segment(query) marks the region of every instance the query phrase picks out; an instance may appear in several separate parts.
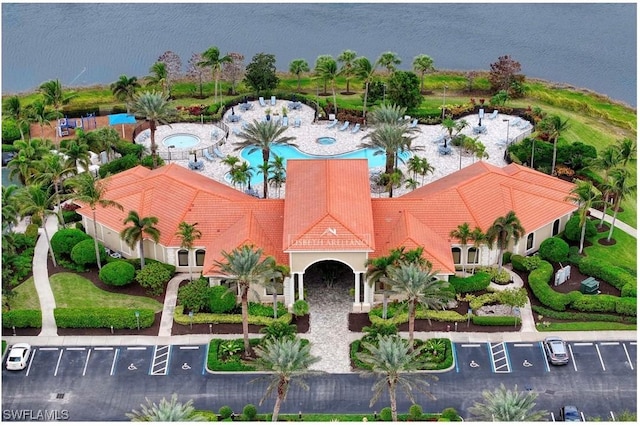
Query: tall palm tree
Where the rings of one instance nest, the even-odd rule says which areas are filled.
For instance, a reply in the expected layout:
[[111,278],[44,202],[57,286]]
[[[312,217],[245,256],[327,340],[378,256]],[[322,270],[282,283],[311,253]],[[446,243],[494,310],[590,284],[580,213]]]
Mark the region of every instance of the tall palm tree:
[[372,110],[369,118],[370,123],[376,126],[386,124],[396,126],[408,125],[408,120],[404,119],[406,111],[406,107],[402,107],[395,104],[382,103],[377,109]]
[[4,102],[3,111],[4,115],[5,114],[14,120],[19,129],[21,137],[21,140],[25,140],[24,127],[29,125],[29,121],[27,111],[26,109],[22,107],[20,99],[17,95],[8,97]]
[[121,140],[119,134],[115,129],[108,127],[104,127],[88,133],[90,134],[89,143],[89,148],[93,151],[98,153],[105,152],[108,161],[112,160],[117,145]]
[[506,248],[508,244],[513,238],[516,242],[524,235],[525,231],[521,224],[519,219],[514,211],[510,211],[504,216],[498,217],[489,228],[486,233],[487,242],[491,245],[497,241],[499,252],[498,266],[499,265],[498,271],[502,271],[503,257],[503,252]]
[[461,258],[462,268],[463,273],[467,272],[466,271],[466,266],[465,262],[467,251],[466,251],[468,243],[472,236],[472,232],[470,226],[468,222],[464,222],[463,224],[458,225],[456,229],[451,231],[448,235],[452,238],[457,239],[462,247],[462,254]]
[[390,399],[390,406],[394,423],[398,421],[396,392],[399,387],[403,390],[411,402],[415,404],[414,389],[432,399],[436,398],[428,391],[429,383],[424,379],[427,378],[437,381],[437,377],[422,373],[420,377],[405,375],[419,369],[420,365],[418,360],[421,351],[419,349],[413,350],[407,341],[396,335],[380,336],[376,345],[362,340],[361,345],[368,351],[357,353],[358,359],[372,367],[372,371],[360,375],[365,376],[375,375],[379,378],[372,387],[373,396],[370,402],[371,407],[380,397],[386,388]]
[[106,189],[104,180],[99,180],[93,176],[87,171],[67,180],[75,193],[73,197],[74,201],[87,204],[92,209],[92,217],[94,232],[94,247],[96,254],[96,258],[99,270],[102,268],[100,258],[98,242],[98,233],[97,226],[96,209],[98,205],[102,207],[113,207],[122,210],[124,209],[119,203],[105,198]]
[[381,54],[377,61],[377,64],[382,67],[386,68],[387,72],[390,74],[395,70],[397,65],[401,64],[401,60],[397,54],[393,52],[388,51]]
[[[295,140],[295,137],[287,136],[283,136],[287,128],[272,121],[261,122],[256,120],[246,126],[246,128],[239,134],[240,141],[234,144],[237,150],[241,150],[249,146],[249,154],[258,150],[262,151],[262,158],[264,164],[269,162],[272,144],[277,144],[297,147],[297,145],[289,142]],[[264,181],[263,196],[266,200],[268,196],[268,174],[263,174]]]
[[369,87],[375,73],[378,64],[377,62],[372,64],[368,58],[364,57],[359,57],[354,60],[354,71],[356,76],[365,81],[365,92],[363,102],[363,118],[366,118],[366,113]]
[[622,201],[629,195],[636,191],[637,185],[631,183],[632,176],[626,168],[616,168],[611,172],[612,184],[612,188],[615,199],[613,210],[613,218],[607,239],[608,243],[611,240],[615,224],[618,210]]
[[283,156],[279,156],[275,155],[273,159],[269,162],[271,175],[269,177],[269,182],[275,186],[277,190],[277,198],[280,198],[280,191],[283,185],[286,181],[286,169],[284,163],[285,159]]
[[619,141],[617,145],[616,145],[619,150],[623,165],[625,168],[629,160],[635,160],[637,153],[637,141],[630,138],[624,138],[623,140]]
[[323,79],[324,85],[323,95],[327,93],[327,79],[325,78],[320,77],[320,73],[319,70],[321,69],[323,61],[324,62],[333,60],[333,57],[331,55],[323,54],[324,55],[319,55],[316,59],[316,61],[314,67],[314,71],[316,74],[316,79]]
[[248,162],[244,161],[239,164],[232,167],[230,171],[231,181],[234,186],[239,184],[243,192],[246,188],[251,189],[251,179],[254,175],[254,169]]
[[125,102],[127,109],[127,113],[131,112],[130,111],[130,104],[133,99],[136,89],[140,87],[139,83],[136,76],[128,77],[125,75],[121,75],[118,80],[110,85],[111,90],[114,96],[119,100]]
[[[449,136],[449,140],[453,139],[456,136],[468,125],[467,121],[463,119],[457,121],[452,119],[449,115],[442,122],[441,126],[448,132]],[[444,146],[447,147],[447,139],[445,138]]]
[[180,247],[188,251],[188,256],[189,278],[192,279],[192,273],[191,252],[194,247],[194,242],[202,237],[202,234],[200,230],[195,227],[199,224],[197,222],[192,224],[183,221],[178,225],[178,230],[175,235],[181,239],[181,243]]
[[160,238],[160,231],[156,226],[158,222],[158,218],[153,216],[147,217],[140,217],[137,211],[131,210],[122,223],[126,225],[131,223],[131,225],[123,229],[120,233],[120,237],[128,244],[131,249],[138,245],[141,263],[140,264],[141,269],[145,268],[144,241],[145,237],[149,237],[157,244]]
[[[596,158],[591,161],[589,166],[604,172],[604,181],[605,183],[609,182],[609,174],[612,169],[622,162],[619,148],[613,145],[609,145]],[[607,187],[606,186],[602,189],[603,197],[603,212],[606,212],[610,195]],[[603,215],[601,219],[600,226],[603,226],[605,215]]]
[[56,119],[58,115],[56,111],[52,111],[48,109],[46,104],[41,100],[36,100],[27,107],[28,113],[27,113],[32,121],[39,124],[41,131],[41,139],[44,140],[44,126],[51,127],[51,121]]
[[57,207],[57,214],[60,222],[63,226],[65,225],[64,218],[61,211],[61,203],[60,190],[64,179],[74,173],[77,169],[68,167],[63,157],[58,154],[50,153],[37,162],[37,168],[39,172],[36,176],[35,183],[44,183],[53,186]]
[[337,61],[342,64],[339,74],[345,77],[346,81],[346,93],[350,95],[350,80],[354,73],[354,60],[356,59],[357,55],[355,51],[346,49],[337,57]]
[[258,358],[254,363],[259,370],[272,372],[269,384],[260,404],[275,393],[276,398],[271,421],[277,421],[281,405],[286,399],[291,383],[295,383],[305,391],[309,389],[308,384],[301,378],[308,370],[310,366],[321,359],[311,354],[309,345],[304,345],[299,338],[283,337],[269,340],[254,349]]
[[410,128],[405,124],[389,124],[383,123],[376,126],[374,130],[362,138],[369,141],[361,143],[360,147],[373,150],[373,155],[386,155],[385,170],[386,175],[392,173],[398,166],[399,152],[412,150],[411,144],[415,137],[411,135],[416,132],[415,128]]
[[331,83],[333,98],[334,114],[338,115],[337,114],[337,105],[336,90],[335,85],[338,74],[338,68],[336,60],[331,57],[329,57],[319,62],[318,62],[315,69],[317,77],[323,79],[326,85],[327,81]]
[[21,189],[17,195],[21,215],[32,215],[42,219],[42,227],[44,231],[51,258],[54,266],[57,266],[56,258],[50,243],[50,240],[46,225],[47,215],[56,214],[51,208],[54,202],[53,198],[47,192],[43,190],[41,186],[33,184]]
[[309,72],[310,70],[308,63],[305,59],[294,59],[290,64],[289,68],[289,72],[297,76],[297,91],[300,92],[301,88],[301,74],[305,72]]
[[17,153],[12,160],[9,161],[7,165],[9,172],[9,178],[17,177],[21,183],[26,184],[31,183],[38,171],[37,166],[37,162],[50,152],[51,144],[49,140],[31,139],[27,141],[23,140],[13,142],[14,148],[17,149]]
[[155,139],[155,134],[158,123],[162,124],[169,125],[169,120],[174,117],[176,112],[174,108],[169,105],[168,100],[162,93],[154,92],[144,92],[134,96],[134,101],[132,105],[132,109],[136,117],[149,121],[150,129],[151,152],[153,160],[153,169],[157,168],[158,163],[157,158],[157,145]]
[[569,119],[563,120],[557,115],[553,115],[547,117],[538,123],[538,127],[550,137],[553,141],[552,171],[552,175],[556,176],[556,171],[557,143],[559,138],[561,134],[569,128]]
[[420,93],[423,93],[424,83],[424,75],[429,71],[434,70],[433,59],[429,56],[425,54],[421,54],[413,58],[413,68],[416,73],[420,73]]
[[217,104],[218,100],[218,86],[222,65],[233,61],[232,57],[228,55],[221,56],[220,50],[216,46],[212,46],[202,53],[203,60],[197,64],[202,67],[211,67],[214,81],[214,104]]
[[448,283],[437,278],[437,272],[432,272],[430,268],[425,268],[417,263],[408,263],[404,262],[397,266],[390,266],[387,270],[386,276],[381,279],[385,284],[390,285],[393,293],[404,295],[406,303],[408,307],[409,321],[409,347],[413,348],[415,320],[417,305],[421,305],[426,308],[435,309],[442,309],[455,296],[448,290]]
[[274,258],[268,256],[263,256],[263,250],[247,245],[243,245],[229,253],[225,251],[222,252],[223,262],[216,260],[213,265],[218,268],[219,273],[225,276],[228,281],[237,285],[240,292],[241,300],[243,329],[244,345],[244,353],[246,358],[249,358],[251,349],[249,340],[248,319],[248,293],[252,283],[264,283],[269,281],[280,274],[276,269],[276,264]]
[[[51,105],[55,112],[55,118],[59,118],[62,117],[62,107],[68,103],[76,94],[70,93],[64,93],[62,85],[58,79],[52,80],[42,83],[39,88],[40,93],[44,96],[44,101],[45,105]],[[55,140],[57,143],[57,132]]]
[[482,392],[483,402],[474,402],[474,406],[469,409],[470,413],[475,416],[477,421],[509,422],[510,421],[541,421],[546,415],[546,411],[533,411],[538,394],[534,392],[518,392],[516,384],[513,391],[507,390],[502,383],[499,388],[493,391],[485,390]]
[[481,229],[481,228],[476,226],[471,233],[471,238],[473,242],[473,246],[476,250],[476,261],[473,266],[472,270],[472,274],[475,274],[475,268],[478,262],[479,258],[479,250],[482,244],[486,243],[486,237],[485,233]]
[[65,166],[74,170],[79,170],[81,167],[84,171],[88,171],[90,163],[89,147],[86,141],[85,135],[82,130],[78,129],[78,138],[73,140],[66,140],[66,145],[62,146],[60,150],[63,155],[66,156],[65,162]]
[[19,208],[18,204],[19,200],[19,186],[13,185],[2,186],[2,203],[1,207],[2,211],[2,232],[10,231],[12,227],[18,224],[19,216]]
[[147,79],[149,85],[160,86],[163,94],[169,98],[171,89],[169,79],[169,73],[166,64],[160,61],[156,62],[150,67],[149,72],[150,74]]
[[574,183],[575,185],[571,192],[570,196],[566,199],[579,205],[578,213],[579,217],[579,224],[581,228],[581,234],[579,246],[579,252],[581,255],[584,247],[584,239],[586,231],[586,223],[588,219],[589,211],[593,205],[598,200],[602,193],[595,187],[591,181],[584,181],[577,179]]
[[145,398],[147,405],[141,404],[141,411],[134,410],[130,413],[124,414],[132,421],[141,421],[174,422],[197,421],[207,421],[193,406],[193,399],[183,403],[177,401],[177,394],[173,394],[169,402],[164,398],[157,404]]

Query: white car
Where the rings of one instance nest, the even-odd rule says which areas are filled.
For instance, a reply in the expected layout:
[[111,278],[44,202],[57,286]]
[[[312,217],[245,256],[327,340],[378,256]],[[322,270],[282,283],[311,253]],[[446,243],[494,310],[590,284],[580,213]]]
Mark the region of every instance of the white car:
[[6,361],[6,366],[7,370],[20,370],[24,369],[27,365],[28,360],[31,353],[31,346],[26,343],[17,343],[12,346]]

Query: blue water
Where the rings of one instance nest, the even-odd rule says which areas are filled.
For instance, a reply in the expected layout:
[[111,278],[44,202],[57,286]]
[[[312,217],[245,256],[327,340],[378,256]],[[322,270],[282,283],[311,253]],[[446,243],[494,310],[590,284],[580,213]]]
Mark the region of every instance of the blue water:
[[392,3],[191,3],[96,3],[2,3],[2,94],[32,90],[45,81],[57,78],[66,86],[83,86],[113,83],[121,75],[144,77],[153,63],[167,50],[180,55],[183,73],[192,55],[215,45],[223,52],[237,52],[243,54],[247,65],[255,54],[263,52],[275,55],[277,69],[287,71],[292,59],[303,58],[314,68],[316,58],[324,53],[335,57],[348,48],[373,61],[384,51],[395,51],[402,61],[398,69],[409,70],[416,55],[426,54],[432,57],[437,70],[485,70],[502,55],[509,55],[520,63],[526,76],[587,88],[636,106],[637,56],[637,7],[635,3]]
[[175,134],[168,137],[163,140],[163,144],[166,148],[173,145],[177,149],[184,149],[192,147],[196,145],[200,142],[200,138],[196,136],[188,134]]
[[336,139],[332,137],[319,137],[321,138],[317,138],[317,143],[325,145],[330,145],[335,143],[336,141]]
[[[270,153],[270,160],[276,156],[280,156],[284,158],[284,164],[286,168],[287,159],[367,159],[369,168],[384,168],[386,161],[386,156],[383,154],[379,155],[375,155],[373,150],[364,148],[341,154],[333,155],[313,155],[302,152],[295,147],[273,144]],[[254,171],[254,175],[251,180],[252,185],[263,182],[263,177],[258,168],[262,163],[262,150],[257,150],[249,154],[251,147],[246,147],[241,152],[242,158],[248,162]],[[411,156],[407,151],[400,154],[401,161],[405,161]]]

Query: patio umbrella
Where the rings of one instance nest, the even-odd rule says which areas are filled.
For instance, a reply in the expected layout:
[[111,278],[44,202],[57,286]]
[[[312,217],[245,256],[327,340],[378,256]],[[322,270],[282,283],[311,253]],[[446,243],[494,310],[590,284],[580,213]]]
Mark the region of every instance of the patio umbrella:
[[124,113],[119,114],[113,114],[108,116],[109,120],[109,126],[112,126],[120,124],[122,125],[122,137],[125,138],[124,125],[127,124],[136,124],[135,116]]

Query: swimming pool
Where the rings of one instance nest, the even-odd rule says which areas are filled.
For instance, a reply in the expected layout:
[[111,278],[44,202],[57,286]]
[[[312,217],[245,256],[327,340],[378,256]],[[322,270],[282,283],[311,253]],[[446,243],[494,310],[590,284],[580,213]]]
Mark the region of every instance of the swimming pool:
[[317,138],[317,143],[325,145],[330,145],[335,143],[336,141],[336,139],[332,137],[328,137],[324,136],[326,137],[321,137]]
[[[273,144],[271,150],[270,160],[275,156],[279,156],[285,159],[284,164],[286,168],[287,159],[366,159],[370,168],[379,168],[384,167],[386,160],[386,155],[374,155],[375,150],[364,148],[345,153],[332,155],[313,155],[301,152],[296,147]],[[241,152],[242,158],[248,162],[255,170],[254,175],[251,180],[251,184],[263,183],[263,178],[262,173],[258,173],[258,166],[262,164],[262,150],[257,150],[249,154],[251,147],[246,147]],[[399,154],[401,160],[406,161],[410,156],[410,152],[403,152]]]
[[194,135],[190,134],[175,134],[165,138],[162,142],[165,147],[173,146],[177,149],[186,149],[195,146],[200,143],[200,138]]

